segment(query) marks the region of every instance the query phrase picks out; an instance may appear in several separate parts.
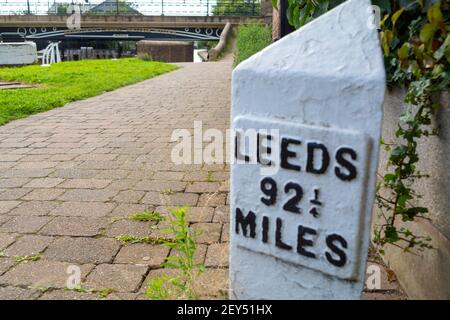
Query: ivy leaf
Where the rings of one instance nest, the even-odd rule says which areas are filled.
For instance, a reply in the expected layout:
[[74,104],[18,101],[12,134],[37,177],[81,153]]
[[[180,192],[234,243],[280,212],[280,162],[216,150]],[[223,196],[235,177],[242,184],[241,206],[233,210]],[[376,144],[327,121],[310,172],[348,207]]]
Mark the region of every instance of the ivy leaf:
[[434,26],[436,27],[437,26],[442,22],[443,22],[443,16],[440,7],[440,2],[438,2],[429,8],[429,9],[427,14],[429,22]]
[[418,214],[422,213],[428,213],[428,209],[423,207],[414,207],[406,210],[402,216],[404,222],[405,221],[412,221]]
[[411,198],[412,200],[412,196],[409,194],[402,194],[404,195],[400,195],[398,199],[398,204],[400,207],[404,207],[406,203],[406,201],[410,200]]
[[425,44],[425,48],[427,52],[430,51],[432,42],[433,39],[437,29],[435,25],[428,23],[422,27],[422,28],[420,32],[420,38],[421,42]]
[[391,19],[391,20],[393,24],[393,29],[395,29],[396,24],[399,18],[404,11],[406,9],[402,8],[400,9],[394,13]]
[[398,146],[392,150],[390,157],[390,160],[395,163],[396,162],[400,161],[406,154],[407,150],[407,147],[404,145],[400,145],[402,146]]
[[396,179],[396,175],[392,173],[391,173],[384,175],[384,181],[389,184],[394,183]]
[[385,231],[385,235],[387,242],[392,243],[397,242],[399,239],[397,231],[395,227],[391,226],[387,226]]
[[297,6],[295,6],[293,11],[292,18],[292,23],[293,23],[295,28],[297,29],[301,26],[300,23],[299,19],[300,13],[300,8]]
[[414,114],[409,110],[408,109],[405,113],[400,116],[400,121],[404,123],[412,123],[414,120]]
[[385,56],[389,56],[390,51],[390,47],[392,40],[394,36],[393,32],[390,30],[385,30],[381,32],[381,40]]
[[442,45],[441,46],[438,50],[436,50],[433,57],[438,61],[444,57],[444,55],[449,63],[450,61],[450,34],[449,34]]
[[409,55],[409,51],[410,47],[409,43],[405,42],[398,50],[398,55],[399,59],[401,62],[403,68],[408,59]]

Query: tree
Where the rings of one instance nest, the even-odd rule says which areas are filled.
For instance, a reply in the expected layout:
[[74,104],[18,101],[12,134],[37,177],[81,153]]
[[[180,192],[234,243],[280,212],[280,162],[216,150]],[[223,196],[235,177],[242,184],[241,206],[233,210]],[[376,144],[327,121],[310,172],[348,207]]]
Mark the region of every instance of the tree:
[[216,4],[212,10],[212,14],[216,16],[252,16],[259,15],[260,9],[260,0],[217,0]]

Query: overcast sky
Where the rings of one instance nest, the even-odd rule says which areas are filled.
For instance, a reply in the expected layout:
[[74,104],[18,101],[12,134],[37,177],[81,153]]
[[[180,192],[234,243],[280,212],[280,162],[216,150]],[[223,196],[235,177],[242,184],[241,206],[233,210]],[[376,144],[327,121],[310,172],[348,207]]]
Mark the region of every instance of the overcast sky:
[[[207,0],[164,0],[164,15],[206,15]],[[162,0],[130,0],[129,2],[136,4],[135,8],[144,14],[149,15],[161,15],[161,6]],[[0,14],[4,15],[22,12],[27,10],[27,0],[0,0]],[[30,0],[30,12],[37,14],[45,14],[55,1],[56,0]],[[102,0],[90,0],[90,4],[98,4],[104,1]],[[58,0],[57,3],[71,3],[73,0]],[[209,0],[210,7],[215,4],[216,0]],[[85,3],[84,0],[74,0],[75,3]]]

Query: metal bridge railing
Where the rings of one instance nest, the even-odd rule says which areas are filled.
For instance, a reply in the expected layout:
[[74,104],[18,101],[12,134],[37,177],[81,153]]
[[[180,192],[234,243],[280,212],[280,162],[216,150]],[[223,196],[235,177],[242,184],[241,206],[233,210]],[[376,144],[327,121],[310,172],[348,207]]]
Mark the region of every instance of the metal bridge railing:
[[83,15],[137,15],[160,16],[260,16],[260,0],[133,0],[129,1],[117,0],[80,0],[76,1],[68,0],[0,0],[0,15],[65,15],[79,12]]

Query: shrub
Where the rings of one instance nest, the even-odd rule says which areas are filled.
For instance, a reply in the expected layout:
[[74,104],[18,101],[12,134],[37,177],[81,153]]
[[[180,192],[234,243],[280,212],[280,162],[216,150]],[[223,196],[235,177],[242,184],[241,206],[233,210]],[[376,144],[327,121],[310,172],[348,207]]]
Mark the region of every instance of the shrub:
[[235,65],[237,65],[254,54],[258,52],[270,44],[272,40],[271,32],[271,28],[263,24],[257,23],[252,23],[245,25],[240,25],[238,32],[236,46]]

